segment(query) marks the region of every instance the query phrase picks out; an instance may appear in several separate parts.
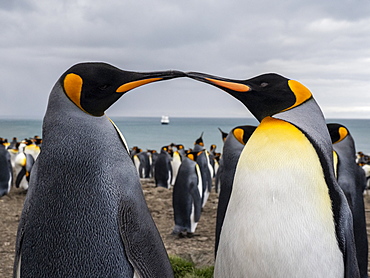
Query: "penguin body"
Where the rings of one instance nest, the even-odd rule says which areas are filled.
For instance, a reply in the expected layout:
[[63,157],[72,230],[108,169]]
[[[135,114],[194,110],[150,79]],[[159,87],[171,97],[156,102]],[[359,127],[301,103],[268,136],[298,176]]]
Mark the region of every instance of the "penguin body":
[[148,150],[149,157],[150,163],[150,177],[153,178],[155,177],[155,165],[158,155],[159,155],[156,150]]
[[35,160],[36,160],[40,152],[40,147],[33,142],[31,141],[33,140],[27,140],[27,143],[24,149],[24,153],[27,154],[32,155],[34,161]]
[[194,145],[193,152],[198,152],[198,155],[196,157],[196,161],[199,166],[201,172],[202,178],[203,189],[202,198],[202,207],[204,207],[208,199],[212,186],[212,177],[211,166],[209,160],[208,154],[204,148],[204,143],[202,138],[203,134],[203,132],[200,137],[195,141]]
[[10,155],[5,146],[0,142],[0,197],[1,197],[9,193],[10,190],[12,185],[13,172]]
[[124,71],[104,63],[84,63],[73,66],[63,74],[52,89],[43,123],[43,141],[42,150],[33,168],[28,192],[19,225],[16,244],[16,253],[14,267],[14,277],[92,277],[133,277],[135,272],[139,277],[174,277],[165,248],[146,204],[137,172],[130,157],[122,135],[112,121],[103,112],[127,91],[144,84],[178,76],[175,72],[137,73]]
[[231,193],[236,167],[241,153],[246,143],[249,139],[253,132],[255,131],[256,127],[247,125],[248,126],[239,126],[234,128],[225,139],[222,158],[221,158],[223,166],[218,173],[220,186],[218,206],[217,209],[216,229],[215,246],[215,254],[217,253],[219,238],[221,231],[224,219]]
[[202,198],[202,207],[204,207],[207,202],[212,186],[212,180],[208,155],[207,156],[206,150],[200,151],[196,158],[196,161],[199,166],[202,178],[203,189]]
[[14,170],[15,184],[16,188],[21,188],[25,190],[27,190],[29,186],[30,175],[33,165],[35,161],[32,155],[28,153],[25,152],[25,149],[29,143],[25,140],[20,143],[20,144],[18,148],[18,152],[15,156],[14,161]]
[[[203,189],[202,184],[202,180],[198,164],[192,159],[186,156],[181,163],[173,190],[173,200],[174,218],[175,226],[173,230],[173,234],[191,236],[195,231],[196,227],[201,215],[202,201],[202,197],[201,199]],[[190,154],[191,157],[197,154]]]
[[[187,73],[189,77],[211,84],[224,90],[241,101],[261,123],[249,139],[241,154],[236,168],[232,191],[223,223],[215,264],[215,277],[359,277],[353,233],[351,213],[346,199],[335,178],[333,164],[331,140],[321,111],[309,90],[297,81],[287,79],[277,74],[265,74],[246,80],[232,80],[200,73]],[[267,157],[275,163],[266,163]]]
[[348,129],[343,125],[331,123],[327,125],[331,136],[336,159],[334,159],[338,182],[343,191],[346,196],[353,215],[353,224],[356,247],[358,265],[359,263],[360,276],[364,278],[368,277],[367,273],[368,265],[368,245],[366,225],[365,209],[363,197],[363,193],[366,187],[366,177],[362,167],[356,164],[355,147],[355,143]]
[[133,156],[133,159],[138,172],[140,178],[149,178],[150,176],[150,159],[148,153],[141,150],[138,153]]
[[155,165],[155,169],[154,173],[156,186],[164,187],[169,189],[171,186],[172,176],[171,157],[169,153],[168,152],[168,147],[164,146],[161,150],[156,159]]
[[172,174],[172,178],[171,185],[174,185],[176,180],[177,175],[179,170],[179,168],[182,162],[182,158],[180,152],[176,150],[173,154],[171,162]]

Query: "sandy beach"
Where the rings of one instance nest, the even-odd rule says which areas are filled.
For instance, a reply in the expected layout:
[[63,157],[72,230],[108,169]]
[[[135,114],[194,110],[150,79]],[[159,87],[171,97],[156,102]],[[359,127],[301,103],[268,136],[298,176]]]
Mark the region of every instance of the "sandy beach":
[[[151,213],[161,235],[169,255],[176,255],[192,261],[199,267],[213,265],[214,261],[214,237],[217,203],[217,196],[215,192],[212,192],[204,209],[196,231],[196,235],[192,238],[181,238],[174,237],[171,233],[173,226],[172,191],[164,188],[155,188],[153,180],[147,179],[142,180],[143,190]],[[25,193],[20,190],[12,188],[10,194],[0,198],[0,229],[1,233],[0,238],[0,269],[1,277],[12,277],[14,254],[14,248],[17,229],[25,196]],[[368,235],[370,228],[370,195],[364,196],[366,212]]]

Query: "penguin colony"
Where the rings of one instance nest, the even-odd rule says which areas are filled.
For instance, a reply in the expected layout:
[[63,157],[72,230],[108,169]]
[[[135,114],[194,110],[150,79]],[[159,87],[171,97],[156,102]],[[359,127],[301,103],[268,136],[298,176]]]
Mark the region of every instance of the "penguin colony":
[[[163,243],[147,208],[140,186],[140,178],[154,178],[157,186],[173,188],[174,234],[191,237],[194,233],[204,205],[212,188],[212,179],[219,194],[215,249],[215,277],[367,277],[367,238],[362,195],[366,188],[370,158],[361,153],[355,154],[354,142],[347,128],[339,124],[326,124],[322,113],[311,92],[301,83],[276,74],[265,74],[245,80],[234,80],[197,72],[170,71],[143,73],[124,71],[104,63],[84,63],[73,66],[60,77],[50,94],[48,108],[44,118],[42,152],[35,139],[9,143],[3,138],[0,142],[0,196],[8,193],[13,182],[18,186],[25,180],[29,185],[17,235],[14,277],[88,277],[93,273],[99,276],[130,277],[172,277],[173,273]],[[127,91],[148,83],[185,76],[211,85],[223,90],[243,103],[260,123],[258,127],[244,126],[236,127],[228,134],[220,130],[224,143],[222,155],[215,152],[215,145],[206,150],[201,136],[196,140],[193,149],[185,150],[183,145],[171,144],[163,147],[159,153],[153,150],[143,151],[137,147],[128,149],[122,134],[104,112]],[[71,148],[68,152],[61,143],[58,150],[51,144],[62,134],[67,134],[64,144]],[[89,149],[80,149],[87,144]],[[14,173],[17,163],[20,168]]]

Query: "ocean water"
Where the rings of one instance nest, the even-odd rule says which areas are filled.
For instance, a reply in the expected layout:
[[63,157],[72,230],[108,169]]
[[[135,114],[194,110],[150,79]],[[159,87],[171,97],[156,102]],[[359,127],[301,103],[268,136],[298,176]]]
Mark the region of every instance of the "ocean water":
[[[225,132],[229,132],[233,128],[240,125],[258,125],[258,121],[253,118],[170,118],[170,125],[162,125],[160,122],[160,117],[156,118],[138,117],[112,117],[112,119],[120,129],[125,137],[129,147],[138,146],[144,150],[149,149],[154,149],[159,151],[161,147],[173,143],[178,144],[182,144],[187,148],[191,148],[197,138],[199,138],[203,131],[203,140],[208,150],[211,144],[216,144],[218,153],[222,151],[222,140],[219,128]],[[37,135],[42,136],[42,120],[0,119],[0,137],[11,139],[16,136],[19,140]],[[339,123],[347,127],[355,140],[356,150],[370,155],[370,119],[327,119],[327,123]]]

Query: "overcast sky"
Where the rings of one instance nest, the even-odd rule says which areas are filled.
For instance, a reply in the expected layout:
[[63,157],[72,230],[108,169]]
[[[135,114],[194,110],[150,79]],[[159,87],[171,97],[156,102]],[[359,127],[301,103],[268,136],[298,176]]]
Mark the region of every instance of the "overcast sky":
[[[199,71],[234,79],[246,79],[267,72],[274,72],[299,81],[309,87],[327,118],[370,118],[370,0],[313,0],[309,1],[295,0],[276,1],[272,0],[233,0],[221,1],[119,0],[89,1],[85,0],[43,1],[12,0],[0,2],[0,116],[42,118],[45,111],[50,90],[63,72],[73,64],[84,61],[104,61],[125,70],[144,71],[175,69],[186,71]],[[110,116],[160,116],[165,113],[171,116],[208,117],[220,116],[227,117],[251,117],[250,113],[235,99],[215,87],[189,79],[182,78],[145,85],[126,94],[106,112]]]

